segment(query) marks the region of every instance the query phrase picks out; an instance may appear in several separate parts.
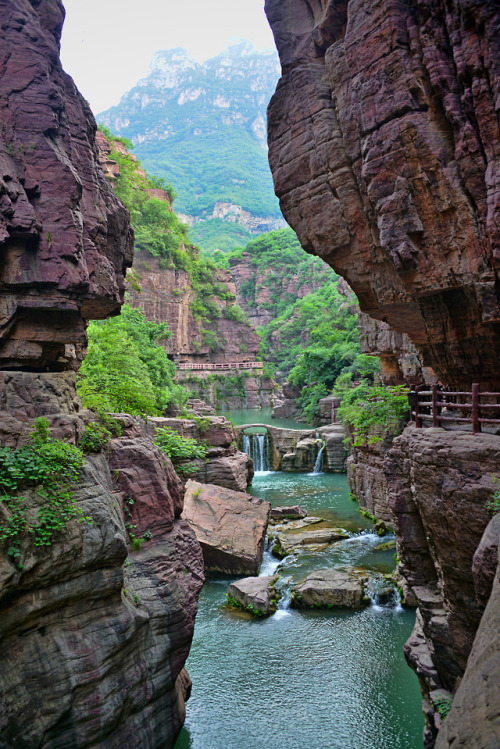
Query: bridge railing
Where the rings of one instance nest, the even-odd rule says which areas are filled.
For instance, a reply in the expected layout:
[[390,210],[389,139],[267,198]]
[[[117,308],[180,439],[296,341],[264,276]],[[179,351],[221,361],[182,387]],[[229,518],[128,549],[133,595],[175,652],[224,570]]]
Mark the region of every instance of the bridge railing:
[[[479,384],[473,383],[471,391],[455,391],[445,390],[434,384],[429,390],[428,386],[420,386],[408,394],[411,414],[417,428],[421,428],[424,426],[443,427],[452,422],[457,424],[472,425],[472,433],[481,433],[483,425],[491,425],[500,424],[500,402],[500,393],[480,390]],[[455,415],[453,411],[459,412]]]
[[182,363],[177,365],[177,370],[219,370],[242,369],[260,369],[264,366],[262,362],[245,362],[223,363]]

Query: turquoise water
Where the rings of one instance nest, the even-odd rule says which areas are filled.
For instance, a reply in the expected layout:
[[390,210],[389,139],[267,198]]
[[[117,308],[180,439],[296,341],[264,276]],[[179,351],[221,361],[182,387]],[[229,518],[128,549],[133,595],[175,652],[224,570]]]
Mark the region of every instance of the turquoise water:
[[[382,606],[375,603],[361,611],[298,611],[287,607],[285,595],[275,616],[260,621],[225,607],[226,588],[233,578],[209,579],[202,590],[193,644],[187,667],[194,684],[191,698],[187,704],[187,721],[174,749],[266,749],[276,745],[283,749],[422,749],[423,718],[418,680],[406,664],[402,648],[414,625],[414,610],[403,610],[396,601]],[[293,554],[280,563],[266,551],[261,573],[270,574],[277,569],[282,581],[303,579],[313,569],[363,564],[375,577],[394,568],[394,551],[376,551],[382,540],[373,534],[370,521],[362,517],[349,497],[345,474],[313,474],[257,473],[250,493],[270,501],[272,505],[295,504],[348,530],[351,536],[316,554]]]

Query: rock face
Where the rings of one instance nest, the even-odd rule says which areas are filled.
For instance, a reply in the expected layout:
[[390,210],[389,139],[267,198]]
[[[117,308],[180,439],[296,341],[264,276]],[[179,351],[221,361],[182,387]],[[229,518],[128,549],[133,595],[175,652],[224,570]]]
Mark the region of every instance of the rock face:
[[445,749],[449,747],[456,749],[481,749],[500,745],[500,720],[498,708],[500,661],[500,568],[497,563],[497,571],[491,595],[478,630],[463,679],[454,698],[451,710],[443,724],[436,741],[436,749]]
[[292,594],[292,602],[295,607],[302,608],[316,607],[321,608],[343,607],[348,608],[361,608],[366,602],[364,594],[365,585],[369,574],[360,572],[326,569],[316,571],[307,576],[303,582],[293,587]]
[[[153,748],[173,745],[182,726],[190,683],[184,667],[191,642],[199,590],[203,581],[203,554],[190,527],[178,517],[182,509],[182,486],[171,465],[132,418],[122,417],[122,435],[110,443],[108,458],[101,454],[88,459],[75,492],[75,504],[93,523],[72,521],[45,546],[32,546],[29,533],[20,540],[20,556],[12,558],[5,543],[0,546],[0,742],[3,747],[107,746]],[[123,299],[125,270],[132,263],[132,238],[128,213],[114,195],[98,164],[93,116],[71,80],[62,70],[57,56],[64,11],[60,1],[0,0],[1,33],[0,61],[0,444],[13,448],[24,445],[35,417],[46,416],[53,436],[75,444],[93,415],[83,409],[75,391],[75,372],[86,348],[86,321],[118,313]],[[41,501],[36,491],[26,491],[24,507],[34,513]],[[10,509],[2,502],[2,523]]]
[[24,2],[20,4],[3,0],[0,6],[2,18],[2,44],[0,48],[0,117],[2,124],[0,139],[0,251],[3,259],[0,268],[0,366],[11,369],[28,368],[68,369],[76,367],[86,342],[85,331],[87,320],[118,313],[123,300],[125,271],[132,261],[132,239],[128,213],[114,195],[96,161],[95,122],[86,103],[61,67],[58,56],[64,10],[59,0],[46,4]]
[[272,614],[276,611],[276,602],[277,592],[274,586],[276,578],[271,576],[261,576],[259,577],[247,577],[230,584],[228,588],[228,596],[234,599],[241,608],[248,610],[258,616],[268,616]]
[[[269,442],[269,459],[272,470],[278,470],[294,472],[312,472],[320,449],[323,448],[323,461],[322,470],[329,472],[341,472],[345,471],[346,451],[343,443],[344,435],[341,425],[334,425],[316,430],[301,430],[281,428],[268,425],[258,425],[266,428]],[[242,435],[245,430],[245,426],[237,426],[236,432],[240,446],[242,443]]]
[[[207,450],[206,459],[191,459],[185,462],[197,469],[189,475],[192,479],[205,483],[213,484],[237,491],[244,492],[251,482],[254,474],[253,465],[249,457],[234,446],[235,432],[232,423],[220,416],[209,416],[198,422],[188,419],[166,418],[149,418],[144,428],[150,436],[154,437],[157,429],[167,427],[172,429],[182,436],[207,444]],[[182,462],[178,465],[182,469]]]
[[276,317],[276,310],[279,304],[298,300],[319,289],[332,278],[331,270],[325,265],[319,269],[314,266],[310,267],[305,271],[293,273],[295,269],[290,269],[290,273],[283,277],[276,273],[276,268],[258,265],[250,252],[243,252],[239,257],[230,259],[230,271],[236,290],[238,303],[245,311],[248,318],[254,327],[264,327]]
[[[223,315],[207,324],[194,318],[191,305],[196,295],[187,272],[177,269],[161,268],[158,259],[141,252],[137,254],[134,260],[134,268],[141,291],[130,290],[130,304],[142,309],[147,319],[157,323],[166,322],[173,335],[164,344],[167,352],[173,354],[182,362],[233,362],[256,361],[260,340],[255,331],[246,324],[225,318]],[[235,288],[228,271],[220,270],[217,274],[217,280],[226,287],[228,294],[235,294]],[[217,346],[210,346],[203,329],[211,330],[216,336]],[[227,303],[212,296],[212,301],[222,310]]]
[[[177,381],[213,407],[223,410],[270,408],[274,402],[274,391],[276,384],[271,378],[263,375],[262,370],[257,368],[250,371],[246,370],[232,369],[226,371],[180,370],[177,374]],[[241,346],[232,361],[246,361],[250,358],[248,353]],[[253,336],[253,333],[247,326],[243,326],[247,335]]]
[[193,529],[202,547],[205,565],[205,571],[226,573],[234,575],[257,575],[262,561],[266,532],[270,509],[270,503],[241,492],[237,492],[212,485],[201,484],[191,480],[187,481],[183,517]]
[[442,382],[459,387],[478,381],[484,388],[500,391],[498,356],[500,350],[498,276],[500,261],[500,181],[498,104],[500,91],[499,10],[496,1],[447,5],[429,0],[392,4],[369,0],[354,3],[266,0],[266,12],[273,30],[282,66],[282,76],[268,110],[269,159],[283,215],[298,234],[304,249],[323,258],[345,278],[358,297],[362,311],[410,337],[425,367],[431,367]]
[[[492,577],[491,548],[497,540],[494,526],[489,537],[481,538],[489,520],[484,505],[496,488],[492,477],[497,475],[500,455],[500,437],[486,434],[478,435],[434,429],[416,430],[411,424],[394,443],[384,462],[389,502],[396,536],[400,571],[408,584],[419,610],[415,632],[405,647],[405,655],[419,675],[427,701],[430,691],[443,687],[451,692],[455,690],[464,672],[481,617]],[[426,745],[431,746],[438,727],[429,701],[427,715]],[[480,557],[491,560],[479,572],[477,567]]]
[[[28,538],[23,539],[19,566],[2,551],[0,558],[0,602],[2,625],[0,629],[0,726],[2,746],[42,747],[86,744],[111,746],[151,747],[172,746],[182,725],[189,680],[183,668],[190,647],[199,590],[203,581],[202,553],[188,524],[177,518],[182,508],[182,488],[170,463],[141,432],[137,423],[130,417],[123,419],[123,435],[110,443],[108,461],[103,454],[89,458],[75,494],[76,503],[93,523],[72,522],[46,547],[32,547]],[[140,550],[130,551],[125,522],[137,537],[144,537]],[[26,503],[31,507],[38,495],[26,493]]]

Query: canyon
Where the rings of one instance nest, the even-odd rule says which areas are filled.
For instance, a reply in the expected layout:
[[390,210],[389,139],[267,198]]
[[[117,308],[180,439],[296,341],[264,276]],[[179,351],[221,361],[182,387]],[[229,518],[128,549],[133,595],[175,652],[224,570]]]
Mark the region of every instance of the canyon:
[[[266,0],[266,11],[276,39],[283,74],[268,109],[269,157],[281,209],[307,252],[320,257],[345,278],[360,300],[362,350],[382,357],[382,376],[387,383],[435,383],[468,390],[472,383],[499,392],[500,309],[498,271],[500,260],[499,189],[500,13],[494,1],[447,4],[440,0],[386,3],[381,0]],[[74,496],[83,518],[72,518],[50,544],[35,546],[27,533],[12,554],[4,543],[0,552],[0,747],[118,746],[141,747],[173,746],[181,729],[192,684],[184,666],[192,641],[198,599],[208,558],[216,570],[227,566],[197,540],[189,508],[213,494],[231,497],[244,491],[252,477],[251,461],[235,447],[236,431],[221,417],[136,419],[126,414],[111,414],[107,422],[112,431],[106,449],[87,456]],[[61,1],[0,0],[3,39],[0,49],[0,434],[2,451],[29,446],[34,419],[46,418],[51,437],[75,446],[95,419],[76,395],[76,375],[86,350],[88,321],[119,315],[134,255],[130,217],[109,183],[117,171],[103,145],[90,109],[58,62],[64,11]],[[348,467],[352,491],[366,510],[395,529],[399,582],[407,602],[417,606],[417,624],[404,650],[419,678],[424,700],[426,748],[493,746],[500,741],[498,690],[499,522],[484,509],[499,476],[500,436],[408,426],[397,436],[352,453]],[[130,289],[132,302],[152,320],[169,323],[174,333],[166,345],[184,364],[255,361],[259,341],[247,324],[220,315],[208,332],[226,343],[215,351],[190,307],[194,294],[186,272],[138,252],[134,265],[142,290]],[[232,265],[238,286],[221,270],[216,280],[260,323],[268,321],[269,277],[243,255]],[[167,426],[187,437],[207,440],[207,459],[194,464],[184,516],[184,488],[171,460],[155,444],[156,430]],[[270,428],[274,466],[294,471],[310,470],[316,435]],[[184,108],[202,95],[175,78],[186,71],[208,79],[185,54],[156,56],[152,70],[153,90],[172,89]],[[261,372],[240,382],[240,403],[226,399],[225,405],[268,406],[273,385]],[[329,469],[341,471],[345,459],[340,427],[320,427]],[[281,301],[319,288],[330,271],[312,274],[308,286],[298,273],[275,290]],[[255,574],[262,554],[269,504],[253,499],[260,518],[247,573]],[[246,209],[224,196],[212,206],[199,207],[203,217],[241,218]],[[269,82],[249,51],[237,52],[258,81],[258,105]],[[28,515],[36,513],[41,499],[36,484],[20,493]],[[149,105],[149,79],[129,99],[136,115]],[[264,115],[247,123],[262,154]],[[220,402],[213,383],[200,376],[199,394]],[[226,53],[214,64],[223,70],[233,64]],[[446,720],[437,706],[454,698]],[[256,295],[242,293],[243,284],[260,289]],[[225,113],[226,103],[218,98],[210,104]],[[0,518],[4,523],[10,511],[2,500]]]
[[[365,349],[382,354],[382,373],[387,382],[439,382],[449,388],[469,391],[474,381],[484,390],[499,392],[499,190],[500,14],[496,2],[449,4],[424,0],[408,3],[266,0],[266,11],[280,55],[282,75],[268,109],[269,158],[282,211],[307,251],[320,256],[347,280],[359,300],[361,311],[380,322],[373,324],[365,317]],[[350,463],[351,486],[365,506],[394,523],[403,585],[418,606],[417,626],[404,651],[421,679],[426,717],[425,746],[485,746],[499,743],[498,700],[485,684],[495,677],[496,656],[498,637],[492,625],[498,613],[496,569],[498,539],[483,506],[495,490],[500,442],[498,434],[473,435],[433,428],[417,430],[411,425],[393,442],[374,450],[358,451]],[[454,705],[444,722],[432,700],[455,693]],[[488,555],[479,551],[488,543]]]

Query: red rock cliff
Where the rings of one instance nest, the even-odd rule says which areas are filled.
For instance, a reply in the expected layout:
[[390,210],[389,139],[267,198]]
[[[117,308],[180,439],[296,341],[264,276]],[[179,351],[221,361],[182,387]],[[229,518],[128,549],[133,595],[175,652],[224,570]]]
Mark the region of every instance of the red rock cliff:
[[383,2],[379,0],[266,0],[266,9],[280,55],[283,74],[268,110],[270,162],[282,210],[306,250],[319,255],[343,275],[358,296],[362,310],[407,334],[420,353],[424,366],[432,367],[441,381],[461,387],[477,380],[485,387],[500,389],[500,300],[498,272],[500,265],[500,11],[497,1],[429,0]]
[[97,162],[94,118],[71,78],[63,72],[59,59],[59,41],[65,11],[59,1],[0,0],[1,33],[0,48],[0,366],[15,369],[20,367],[62,369],[72,366],[76,350],[85,345],[85,321],[118,313],[123,298],[125,269],[132,262],[132,238],[127,211],[115,197]]
[[[182,486],[171,464],[132,418],[122,416],[122,435],[109,443],[107,453],[88,457],[75,490],[75,503],[88,522],[69,521],[48,545],[35,546],[30,532],[20,533],[18,554],[14,560],[4,539],[0,545],[0,743],[1,747],[103,746],[148,748],[172,746],[182,726],[190,682],[183,668],[190,646],[203,568],[201,550],[192,531],[180,517],[183,500]],[[114,195],[98,164],[93,115],[58,61],[59,40],[64,14],[60,0],[0,0],[0,445],[14,448],[23,444],[34,417],[47,416],[52,434],[74,444],[93,415],[84,410],[75,392],[75,371],[86,347],[86,320],[118,314],[123,297],[125,271],[132,261],[132,234],[127,211]],[[36,489],[23,491],[24,510],[35,518],[42,501]],[[0,521],[4,530],[13,515],[11,502],[0,502]],[[146,542],[134,553],[131,547],[130,527]]]

